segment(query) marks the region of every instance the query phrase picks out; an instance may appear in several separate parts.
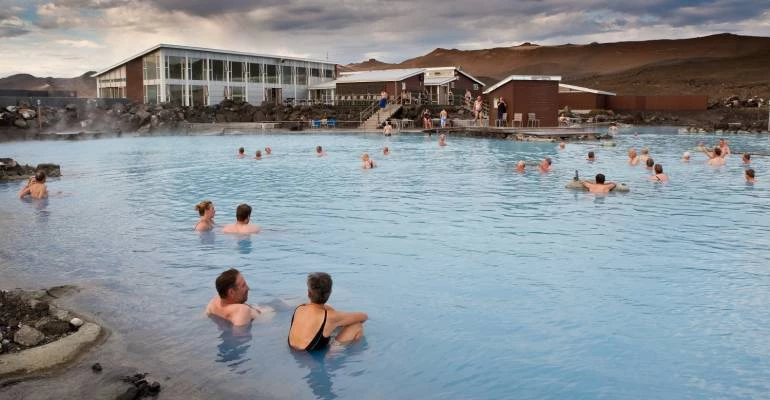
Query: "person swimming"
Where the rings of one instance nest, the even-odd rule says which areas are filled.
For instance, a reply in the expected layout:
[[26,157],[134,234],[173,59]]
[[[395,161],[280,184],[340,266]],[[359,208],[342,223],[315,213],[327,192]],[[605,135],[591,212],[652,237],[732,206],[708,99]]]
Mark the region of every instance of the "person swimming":
[[593,151],[589,151],[588,154],[587,159],[589,162],[593,162],[597,159],[595,159],[595,155]]
[[245,151],[244,147],[240,147],[238,150],[237,158],[244,158],[245,156]]
[[195,225],[194,229],[197,231],[208,231],[213,229],[215,225],[214,219],[215,215],[215,209],[214,205],[211,201],[207,200],[203,200],[194,207],[199,212],[200,218],[199,222]]
[[641,156],[640,154],[639,159],[641,162],[645,162],[650,158],[649,153],[649,149],[645,147],[641,151]]
[[370,159],[370,157],[367,153],[363,153],[361,157],[362,161],[362,168],[365,169],[370,169],[376,167],[376,165],[374,161]]
[[262,154],[261,150],[257,150],[255,154],[255,155],[254,159],[259,160],[263,159],[262,158]]
[[617,187],[617,184],[613,182],[606,182],[603,174],[600,173],[595,176],[595,182],[584,181],[580,181],[581,184],[592,193],[605,194],[613,190]]
[[271,147],[267,146],[266,146],[264,150],[265,150],[265,154],[267,155],[271,155],[272,154],[272,150]]
[[515,170],[518,172],[522,173],[526,171],[526,164],[524,160],[519,160],[516,165]]
[[628,163],[631,165],[637,165],[639,162],[639,158],[638,156],[635,148],[631,148],[628,152]]
[[447,145],[446,140],[446,136],[445,134],[441,134],[439,137],[438,145],[441,146],[445,146]]
[[255,224],[250,224],[250,219],[252,208],[247,204],[240,204],[236,210],[236,223],[225,225],[223,229],[223,233],[248,234],[260,233],[260,227]]
[[390,151],[388,147],[387,146],[383,148],[383,155],[386,156],[390,155]]
[[344,312],[338,311],[326,304],[332,292],[332,278],[328,273],[320,272],[308,274],[307,281],[307,292],[309,303],[298,306],[295,310],[290,323],[290,328],[287,340],[288,344],[292,349],[309,352],[326,348],[332,339],[332,334],[338,328],[342,328],[334,338],[335,342],[346,343],[358,340],[363,336],[363,323],[368,320],[368,314],[361,312]]
[[43,199],[48,197],[48,192],[47,188],[45,184],[46,180],[46,176],[45,171],[39,170],[30,178],[25,186],[19,191],[18,196],[21,199],[28,195],[33,199]]
[[655,163],[653,158],[648,157],[645,162],[646,166],[644,167],[648,170],[653,170]]
[[391,124],[390,120],[387,120],[383,128],[383,132],[384,136],[390,136],[392,135],[393,127]]
[[682,161],[685,162],[689,162],[690,160],[691,155],[689,151],[685,151],[682,156]]
[[241,326],[246,325],[261,315],[275,313],[271,307],[258,307],[247,304],[249,287],[241,273],[236,268],[231,268],[218,276],[215,282],[217,293],[210,301],[207,306],[205,311],[207,315],[213,315],[228,321],[235,326]]
[[743,164],[750,164],[751,162],[751,158],[750,153],[744,153],[742,157],[742,160]]
[[668,176],[663,172],[663,168],[661,164],[655,164],[654,166],[654,170],[655,174],[650,177],[650,180],[652,180],[660,182],[668,182],[669,180]]
[[549,172],[553,169],[551,168],[552,164],[552,159],[550,158],[546,158],[542,160],[542,161],[539,165],[539,169],[541,173]]
[[326,154],[322,147],[320,145],[316,147],[316,153],[318,157],[322,157],[327,155]]
[[708,165],[716,166],[720,166],[725,164],[725,160],[722,154],[722,152],[721,148],[717,147],[715,147],[713,153],[713,157],[710,157],[710,158],[707,162]]
[[745,170],[745,175],[746,183],[748,183],[752,184],[756,183],[755,174],[755,170],[751,168]]

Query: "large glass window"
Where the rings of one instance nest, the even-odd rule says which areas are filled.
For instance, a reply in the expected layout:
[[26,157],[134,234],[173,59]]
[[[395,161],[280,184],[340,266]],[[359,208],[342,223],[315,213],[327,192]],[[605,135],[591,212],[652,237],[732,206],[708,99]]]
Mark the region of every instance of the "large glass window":
[[293,76],[292,72],[293,68],[290,66],[282,66],[281,75],[281,83],[284,84],[292,84],[293,82]]
[[159,101],[159,85],[145,85],[145,97],[144,102],[147,104],[157,104]]
[[231,99],[235,101],[245,101],[245,91],[244,87],[240,87],[236,86],[235,87],[231,87]]
[[257,63],[250,63],[249,66],[249,77],[248,81],[253,83],[257,83],[262,82],[262,65]]
[[201,106],[206,105],[206,86],[195,85],[191,85],[190,88],[191,95],[191,99],[190,106]]
[[166,79],[184,79],[185,59],[184,57],[168,56],[166,58]]
[[233,82],[244,82],[244,77],[245,67],[243,62],[230,62],[231,80]]
[[307,85],[307,68],[303,67],[297,67],[296,70],[296,84],[299,85]]
[[218,81],[225,81],[225,64],[224,60],[210,60],[211,64],[211,80]]
[[276,83],[278,82],[277,77],[278,73],[278,69],[276,65],[272,65],[268,64],[269,65],[265,65],[266,71],[266,83]]
[[320,69],[316,68],[311,68],[310,71],[310,76],[313,77],[320,77]]
[[182,106],[184,101],[184,85],[167,85],[167,102],[176,106]]
[[329,69],[325,69],[327,70],[324,70],[324,76],[327,78],[333,78],[333,71]]
[[207,80],[205,72],[206,72],[205,65],[206,60],[204,59],[191,58],[189,61],[189,80]]
[[158,54],[154,54],[143,57],[143,72],[144,80],[151,80],[160,78],[160,59]]

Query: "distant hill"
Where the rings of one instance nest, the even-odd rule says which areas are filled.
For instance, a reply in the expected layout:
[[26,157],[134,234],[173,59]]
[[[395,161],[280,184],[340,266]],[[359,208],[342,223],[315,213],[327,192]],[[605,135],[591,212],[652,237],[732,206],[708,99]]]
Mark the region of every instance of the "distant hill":
[[94,71],[90,71],[78,77],[70,78],[36,77],[29,74],[18,74],[9,76],[4,78],[0,78],[0,89],[39,90],[47,91],[51,90],[58,91],[76,91],[79,97],[96,97],[96,81],[93,77]]
[[383,69],[397,68],[396,64],[391,64],[379,61],[375,59],[371,59],[358,63],[354,63],[344,66],[347,70],[354,71],[376,70]]
[[484,80],[499,80],[511,74],[525,74],[561,75],[562,82],[630,95],[683,94],[704,94],[713,97],[763,95],[770,98],[770,81],[767,77],[770,69],[770,38],[721,34],[697,38],[577,45],[540,46],[528,43],[518,46],[477,50],[437,49],[425,55],[407,60],[397,64],[369,63],[351,64],[360,70],[364,65],[376,69],[449,66],[459,66],[472,75]]

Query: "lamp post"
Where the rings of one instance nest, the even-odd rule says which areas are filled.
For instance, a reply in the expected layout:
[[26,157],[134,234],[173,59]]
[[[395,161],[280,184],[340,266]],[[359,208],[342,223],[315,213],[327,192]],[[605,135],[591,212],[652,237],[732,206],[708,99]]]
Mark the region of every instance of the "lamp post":
[[41,110],[40,105],[41,107],[41,103],[40,99],[38,99],[36,100],[37,108],[37,115],[38,125],[38,129],[42,129]]

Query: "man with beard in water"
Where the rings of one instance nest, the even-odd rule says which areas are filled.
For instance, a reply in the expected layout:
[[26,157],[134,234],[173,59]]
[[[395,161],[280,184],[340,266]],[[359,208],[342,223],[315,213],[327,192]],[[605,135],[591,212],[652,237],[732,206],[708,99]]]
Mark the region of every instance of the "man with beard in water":
[[218,295],[211,299],[206,309],[206,315],[214,315],[230,322],[235,326],[239,326],[246,325],[258,317],[268,314],[272,314],[273,310],[268,307],[259,308],[245,303],[248,298],[249,287],[242,275],[237,269],[232,268],[219,275],[215,282],[215,284]]

